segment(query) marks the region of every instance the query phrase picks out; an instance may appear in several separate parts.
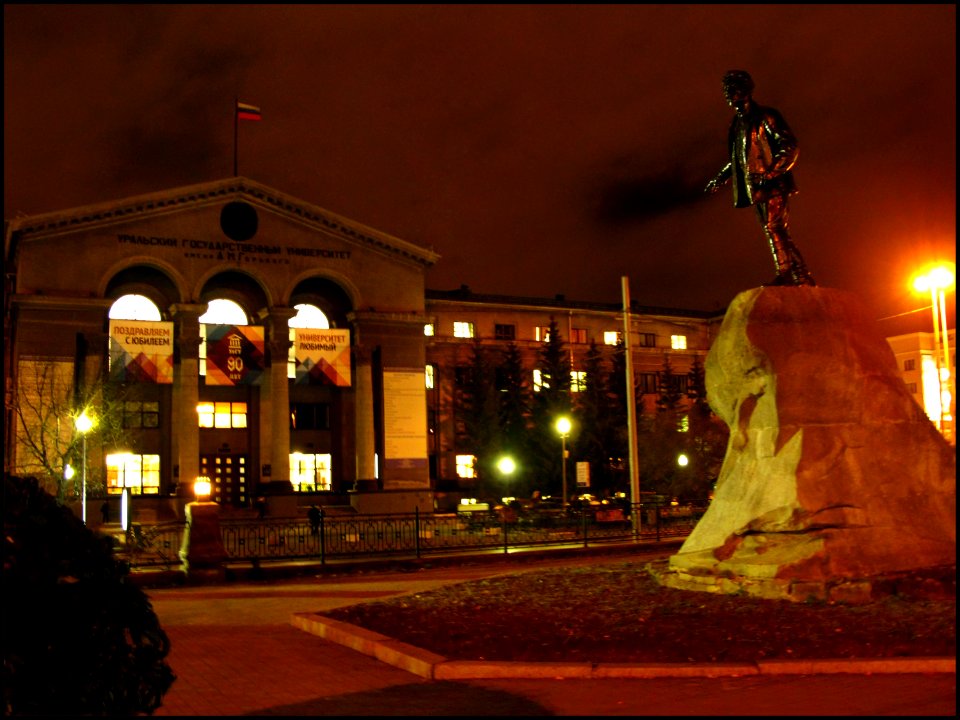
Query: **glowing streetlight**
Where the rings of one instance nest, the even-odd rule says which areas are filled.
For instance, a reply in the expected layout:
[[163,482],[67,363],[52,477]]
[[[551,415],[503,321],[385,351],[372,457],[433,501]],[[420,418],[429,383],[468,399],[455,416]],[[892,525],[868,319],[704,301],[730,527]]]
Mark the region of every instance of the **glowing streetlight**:
[[82,487],[81,514],[83,523],[86,524],[87,494],[86,486],[87,468],[87,433],[94,427],[94,422],[92,418],[88,416],[85,409],[82,414],[75,419],[75,427],[82,437]]
[[939,385],[940,411],[940,429],[942,434],[950,440],[952,433],[952,416],[950,412],[952,401],[948,329],[946,316],[945,293],[955,287],[955,266],[951,263],[942,263],[930,268],[926,272],[914,277],[913,286],[916,292],[930,292],[934,331],[934,354]]
[[206,476],[200,476],[195,480],[193,488],[197,501],[201,502],[208,498],[211,494],[212,488],[210,478]]
[[677,459],[677,463],[680,467],[684,467],[688,466],[689,462],[688,456],[684,453],[680,453]]
[[567,454],[565,442],[571,428],[571,421],[565,416],[560,418],[556,421],[555,428],[561,437],[562,449],[561,461],[562,475],[562,507],[566,508],[567,504],[567,483],[566,462]]
[[502,456],[497,463],[497,470],[505,477],[510,475],[516,470],[516,465],[513,459],[508,456]]

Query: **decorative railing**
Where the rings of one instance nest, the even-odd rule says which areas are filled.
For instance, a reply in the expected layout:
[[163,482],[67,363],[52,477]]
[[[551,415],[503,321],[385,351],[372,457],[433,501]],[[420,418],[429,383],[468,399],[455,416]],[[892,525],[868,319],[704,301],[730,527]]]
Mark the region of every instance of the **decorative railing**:
[[[578,544],[584,546],[632,540],[657,540],[689,534],[702,513],[691,512],[679,515],[667,508],[652,508],[644,506],[639,536],[635,530],[627,513],[620,511],[546,511],[530,515],[519,515],[509,510],[499,513],[428,513],[349,515],[331,515],[321,509],[314,523],[306,519],[224,519],[220,521],[221,536],[228,562],[304,559],[325,562],[331,559],[373,556],[424,555],[461,552],[480,549],[501,549],[506,553],[511,548]],[[171,566],[180,562],[178,554],[185,526],[184,521],[147,526],[135,525],[127,534],[126,555],[132,567]]]

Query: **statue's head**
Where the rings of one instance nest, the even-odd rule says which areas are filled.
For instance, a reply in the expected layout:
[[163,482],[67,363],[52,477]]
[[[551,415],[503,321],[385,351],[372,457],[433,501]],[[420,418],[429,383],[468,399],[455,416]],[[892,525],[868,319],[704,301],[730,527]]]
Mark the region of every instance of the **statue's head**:
[[731,70],[726,73],[723,78],[723,93],[726,100],[731,106],[737,106],[737,101],[741,102],[751,96],[754,88],[754,83],[749,73],[742,70]]

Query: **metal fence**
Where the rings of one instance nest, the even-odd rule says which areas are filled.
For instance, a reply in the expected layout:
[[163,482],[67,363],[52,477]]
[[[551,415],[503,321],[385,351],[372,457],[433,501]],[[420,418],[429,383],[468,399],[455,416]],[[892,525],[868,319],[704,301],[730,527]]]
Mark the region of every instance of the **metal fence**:
[[[323,563],[330,559],[402,555],[418,557],[480,549],[501,549],[506,553],[511,548],[580,544],[584,546],[638,539],[651,540],[688,535],[701,516],[703,511],[644,505],[639,538],[630,520],[630,511],[554,510],[522,515],[515,512],[378,514],[360,515],[331,515],[321,509],[315,522],[300,518],[224,519],[220,521],[221,536],[228,562],[309,559]],[[134,524],[126,537],[125,554],[132,567],[172,566],[180,563],[179,552],[186,524],[181,521],[146,526]]]

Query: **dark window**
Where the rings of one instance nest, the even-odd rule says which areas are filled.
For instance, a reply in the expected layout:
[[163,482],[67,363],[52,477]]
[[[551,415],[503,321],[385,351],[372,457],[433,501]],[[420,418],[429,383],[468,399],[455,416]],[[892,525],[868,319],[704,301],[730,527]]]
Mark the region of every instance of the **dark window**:
[[460,387],[464,387],[469,383],[470,377],[470,367],[455,367],[455,384]]
[[908,359],[904,361],[904,371],[915,371],[915,359]]
[[291,406],[291,429],[296,430],[329,430],[330,426],[329,417],[329,405],[325,403],[296,403]]
[[639,347],[656,347],[656,334],[652,333],[641,333],[639,337]]
[[639,379],[639,389],[642,394],[656,394],[658,385],[657,380],[657,373],[641,373]]
[[495,339],[500,340],[514,340],[516,335],[515,330],[515,325],[509,324],[495,324]]
[[159,427],[159,402],[124,401],[123,428],[155,428]]

